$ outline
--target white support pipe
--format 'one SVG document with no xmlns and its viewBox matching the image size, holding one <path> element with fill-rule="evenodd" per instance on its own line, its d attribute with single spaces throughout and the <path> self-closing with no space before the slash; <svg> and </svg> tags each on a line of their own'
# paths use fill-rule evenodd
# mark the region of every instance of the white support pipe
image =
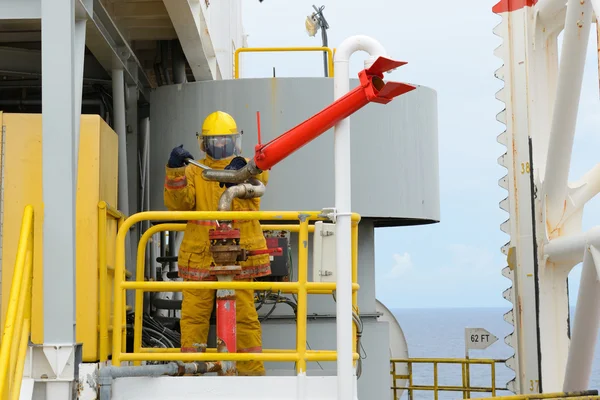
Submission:
<svg viewBox="0 0 600 400">
<path fill-rule="evenodd" d="M 335 201 L 336 215 L 336 268 L 337 272 L 336 289 L 336 319 L 337 341 L 337 399 L 347 400 L 355 398 L 353 381 L 352 318 L 351 229 L 351 160 L 350 121 L 348 117 L 336 124 L 334 128 Z M 334 80 L 334 99 L 337 100 L 349 92 L 349 58 L 355 52 L 360 50 L 368 52 L 370 56 L 365 62 L 366 67 L 370 66 L 378 56 L 384 56 L 386 52 L 382 45 L 372 38 L 363 35 L 349 37 L 337 48 L 334 60 L 335 75 Z"/>
<path fill-rule="evenodd" d="M 129 216 L 128 175 L 127 153 L 126 136 L 127 132 L 126 127 L 126 110 L 124 73 L 123 69 L 116 68 L 112 70 L 112 89 L 114 117 L 114 124 L 115 130 L 118 136 L 118 208 L 125 216 Z M 125 252 L 126 262 L 126 268 L 135 274 L 135 266 L 133 264 L 131 241 L 131 236 L 127 235 L 125 240 L 126 242 Z M 134 301 L 134 298 L 128 296 L 128 302 Z"/>
<path fill-rule="evenodd" d="M 567 221 L 572 216 L 579 211 L 582 210 L 586 203 L 594 197 L 600 192 L 600 163 L 597 164 L 579 180 L 569 185 L 571 187 L 566 204 L 565 211 L 561 221 Z"/>
<path fill-rule="evenodd" d="M 600 253 L 595 246 L 586 247 L 574 320 L 574 324 L 569 351 L 563 389 L 566 393 L 579 390 L 587 390 L 589 386 L 593 362 L 600 324 L 600 281 L 597 268 L 600 262 Z"/>
<path fill-rule="evenodd" d="M 600 247 L 600 225 L 592 228 L 587 232 L 569 236 L 560 237 L 552 240 L 544 246 L 544 255 L 548 257 L 548 261 L 554 263 L 562 263 L 560 264 L 570 263 L 574 266 L 582 261 L 585 248 L 589 245 Z"/>
<path fill-rule="evenodd" d="M 114 117 L 114 124 L 115 130 L 118 136 L 118 209 L 126 215 L 129 215 L 128 185 L 126 135 L 125 93 L 124 78 L 124 73 L 122 69 L 112 69 L 112 76 L 113 101 Z"/>
<path fill-rule="evenodd" d="M 596 17 L 596 19 L 600 19 L 600 0 L 591 0 L 593 10 Z"/>
<path fill-rule="evenodd" d="M 580 98 L 586 53 L 590 28 L 591 1 L 569 0 L 567 10 L 556 97 L 554 106 L 547 160 L 547 166 L 544 183 L 547 203 L 546 208 L 548 222 L 552 230 L 558 226 L 565 210 L 565 202 L 568 188 L 567 187 L 577 115 Z"/>
<path fill-rule="evenodd" d="M 577 182 L 575 182 L 572 186 L 576 187 L 571 196 L 573 211 L 575 211 L 581 208 L 590 200 L 600 192 L 600 163 L 598 163 Z"/>
<path fill-rule="evenodd" d="M 143 138 L 142 170 L 141 179 L 142 190 L 141 197 L 141 204 L 140 211 L 149 211 L 149 142 L 150 138 L 149 125 L 149 118 L 145 117 L 141 122 L 140 126 L 141 134 Z M 145 276 L 148 277 L 150 272 L 152 260 L 150 258 L 150 246 L 147 246 L 146 251 L 146 264 Z M 143 226 L 141 234 L 151 227 L 150 221 L 145 221 L 142 226 Z"/>
<path fill-rule="evenodd" d="M 540 0 L 536 5 L 536 9 L 538 13 L 539 18 L 543 21 L 548 21 L 555 17 L 566 5 L 566 0 Z"/>
</svg>

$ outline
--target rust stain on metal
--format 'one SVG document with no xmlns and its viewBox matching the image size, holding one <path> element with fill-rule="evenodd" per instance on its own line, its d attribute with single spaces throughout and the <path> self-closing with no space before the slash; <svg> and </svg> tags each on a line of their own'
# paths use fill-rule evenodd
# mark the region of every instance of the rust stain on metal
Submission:
<svg viewBox="0 0 600 400">
<path fill-rule="evenodd" d="M 551 221 L 546 220 L 546 228 L 549 233 L 548 235 L 549 239 L 554 239 L 554 238 L 562 236 L 562 231 L 564 220 L 567 210 L 567 202 L 566 198 L 563 202 L 562 213 L 555 225 L 551 225 Z"/>
<path fill-rule="evenodd" d="M 523 326 L 523 318 L 522 305 L 522 301 L 521 296 L 518 296 L 517 301 L 517 308 L 519 316 L 518 315 L 519 326 L 520 330 Z"/>
<path fill-rule="evenodd" d="M 237 376 L 237 371 L 235 362 L 231 361 L 220 361 L 221 367 L 218 373 L 221 376 Z M 228 353 L 228 350 L 225 341 L 219 337 L 217 339 L 217 352 L 224 353 Z"/>
<path fill-rule="evenodd" d="M 213 372 L 217 372 L 221 371 L 222 367 L 221 362 L 217 361 L 218 362 L 206 362 L 206 366 L 207 370 L 208 373 Z"/>
<path fill-rule="evenodd" d="M 217 343 L 217 352 L 228 352 L 226 344 L 224 340 L 220 338 L 217 338 L 216 345 Z"/>
<path fill-rule="evenodd" d="M 229 289 L 218 289 L 217 292 L 217 298 L 221 300 L 235 300 L 236 298 L 235 290 Z"/>
</svg>

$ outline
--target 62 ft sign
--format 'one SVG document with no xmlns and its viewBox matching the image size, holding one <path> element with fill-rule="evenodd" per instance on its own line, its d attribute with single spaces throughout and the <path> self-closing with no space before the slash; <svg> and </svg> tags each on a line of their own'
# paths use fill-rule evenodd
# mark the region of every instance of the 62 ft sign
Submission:
<svg viewBox="0 0 600 400">
<path fill-rule="evenodd" d="M 465 328 L 465 343 L 467 351 L 470 349 L 476 349 L 481 350 L 485 349 L 494 343 L 499 339 L 485 329 L 481 328 Z"/>
</svg>

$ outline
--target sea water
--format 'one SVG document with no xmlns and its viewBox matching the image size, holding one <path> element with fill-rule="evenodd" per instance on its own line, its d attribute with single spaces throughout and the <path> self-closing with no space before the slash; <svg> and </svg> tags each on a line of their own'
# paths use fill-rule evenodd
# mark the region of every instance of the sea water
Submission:
<svg viewBox="0 0 600 400">
<path fill-rule="evenodd" d="M 476 328 L 484 328 L 497 337 L 497 341 L 485 350 L 470 350 L 470 358 L 506 359 L 514 353 L 513 349 L 504 343 L 504 337 L 512 331 L 513 327 L 504 321 L 503 316 L 507 308 L 441 308 L 439 309 L 396 309 L 392 310 L 404 332 L 409 348 L 409 357 L 465 358 L 465 340 L 464 333 L 465 327 Z M 457 365 L 439 365 L 438 370 L 438 385 L 462 386 L 461 366 Z M 471 386 L 491 387 L 490 367 L 487 365 L 471 366 Z M 431 364 L 417 365 L 413 366 L 413 385 L 433 385 L 433 368 Z M 496 365 L 496 384 L 498 388 L 506 387 L 506 383 L 514 377 L 514 373 L 502 363 Z M 590 385 L 590 389 L 600 389 L 600 345 L 596 345 L 594 363 Z M 461 399 L 463 394 L 459 392 L 440 392 L 438 399 Z M 429 391 L 422 392 L 416 391 L 413 399 L 433 399 L 433 392 Z M 470 397 L 489 397 L 490 393 L 472 393 Z M 506 391 L 497 391 L 497 396 L 513 394 Z M 406 390 L 401 399 L 407 399 Z"/>
</svg>

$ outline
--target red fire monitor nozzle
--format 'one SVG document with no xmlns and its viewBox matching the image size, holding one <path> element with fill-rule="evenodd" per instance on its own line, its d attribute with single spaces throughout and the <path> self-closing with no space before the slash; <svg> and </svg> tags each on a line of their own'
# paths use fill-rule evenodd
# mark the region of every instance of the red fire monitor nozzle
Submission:
<svg viewBox="0 0 600 400">
<path fill-rule="evenodd" d="M 383 82 L 383 73 L 390 70 L 406 64 L 406 62 L 396 61 L 383 57 L 379 57 L 370 68 L 363 70 L 358 73 L 360 85 L 312 117 L 271 141 L 261 146 L 257 146 L 255 153 L 255 163 L 258 168 L 264 171 L 269 169 L 282 160 L 334 126 L 340 121 L 359 110 L 370 102 L 386 104 L 396 97 L 415 89 L 415 86 L 397 82 Z"/>
<path fill-rule="evenodd" d="M 371 102 L 386 104 L 396 97 L 416 89 L 413 85 L 396 82 L 383 82 L 383 73 L 406 64 L 406 62 L 392 60 L 388 58 L 379 56 L 370 67 L 359 72 L 360 85 L 309 119 L 305 121 L 264 145 L 258 144 L 255 149 L 255 157 L 242 169 L 237 171 L 227 170 L 204 170 L 203 175 L 206 179 L 232 183 L 240 183 L 252 176 L 269 169 L 320 135 L 333 127 L 340 121 L 348 117 L 366 105 Z"/>
</svg>

